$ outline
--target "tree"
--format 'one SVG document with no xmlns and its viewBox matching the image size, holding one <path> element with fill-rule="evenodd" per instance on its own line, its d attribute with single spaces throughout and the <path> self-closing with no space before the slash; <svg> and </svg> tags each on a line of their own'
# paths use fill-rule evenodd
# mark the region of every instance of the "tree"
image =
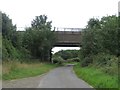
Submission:
<svg viewBox="0 0 120 90">
<path fill-rule="evenodd" d="M 44 30 L 42 29 L 47 30 L 51 30 L 52 25 L 50 24 L 53 22 L 49 21 L 47 23 L 47 16 L 43 15 L 39 15 L 41 16 L 36 16 L 36 18 L 32 21 L 31 25 L 33 29 L 34 28 L 38 30 Z"/>
<path fill-rule="evenodd" d="M 82 35 L 82 47 L 81 49 L 82 59 L 85 61 L 83 62 L 88 64 L 93 62 L 92 61 L 95 54 L 96 56 L 97 54 L 102 52 L 105 53 L 113 55 L 116 55 L 117 56 L 119 51 L 118 50 L 118 27 L 117 29 L 118 23 L 118 19 L 117 17 L 113 15 L 114 16 L 109 16 L 101 18 L 101 20 L 95 19 L 90 19 L 90 21 L 89 21 L 87 26 L 86 29 L 83 30 Z"/>
<path fill-rule="evenodd" d="M 91 29 L 96 28 L 100 28 L 100 23 L 99 19 L 95 18 L 97 19 L 94 18 L 91 18 L 88 22 L 87 28 Z"/>
<path fill-rule="evenodd" d="M 29 52 L 23 47 L 22 46 L 22 35 L 17 31 L 16 30 L 16 25 L 13 25 L 12 21 L 13 20 L 8 17 L 10 16 L 8 16 L 4 13 L 2 13 L 2 47 L 3 45 L 2 50 L 2 59 L 5 60 L 9 59 L 13 60 L 16 59 L 27 58 L 25 57 L 29 58 Z"/>
<path fill-rule="evenodd" d="M 24 47 L 28 49 L 30 51 L 34 58 L 40 58 L 42 60 L 49 60 L 50 49 L 51 49 L 55 41 L 55 36 L 53 32 L 52 30 L 51 32 L 51 20 L 50 22 L 48 21 L 47 20 L 47 16 L 43 15 L 39 15 L 41 16 L 36 16 L 36 18 L 32 21 L 31 26 L 30 28 L 27 28 L 25 33 L 23 43 Z"/>
<path fill-rule="evenodd" d="M 10 18 L 4 13 L 2 13 L 2 34 L 3 38 L 6 38 L 10 40 L 10 38 L 11 40 L 13 36 L 14 38 L 14 34 L 16 30 L 16 25 L 13 25 L 12 23 L 12 19 L 8 19 Z"/>
</svg>

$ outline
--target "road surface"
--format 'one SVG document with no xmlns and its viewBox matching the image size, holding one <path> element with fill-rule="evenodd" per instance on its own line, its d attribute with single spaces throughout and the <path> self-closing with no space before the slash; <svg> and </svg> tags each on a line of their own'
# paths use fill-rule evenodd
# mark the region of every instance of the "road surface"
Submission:
<svg viewBox="0 0 120 90">
<path fill-rule="evenodd" d="M 5 87 L 10 88 L 91 88 L 91 86 L 87 84 L 87 83 L 80 79 L 76 77 L 76 76 L 73 71 L 73 66 L 62 66 L 64 67 L 59 67 L 55 69 L 52 70 L 46 74 L 41 76 L 32 77 L 28 78 L 15 80 L 9 81 L 4 81 L 3 84 L 3 88 L 7 88 Z"/>
</svg>

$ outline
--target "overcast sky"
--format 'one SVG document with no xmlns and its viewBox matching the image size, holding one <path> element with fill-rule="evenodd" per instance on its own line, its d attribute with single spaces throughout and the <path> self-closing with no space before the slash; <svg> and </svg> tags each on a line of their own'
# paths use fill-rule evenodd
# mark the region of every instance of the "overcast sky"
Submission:
<svg viewBox="0 0 120 90">
<path fill-rule="evenodd" d="M 52 26 L 55 27 L 66 27 L 79 28 L 83 28 L 87 25 L 87 21 L 91 18 L 93 17 L 97 18 L 101 18 L 102 16 L 113 15 L 118 15 L 118 1 L 120 0 L 0 0 L 0 9 L 3 13 L 4 12 L 9 15 L 9 17 L 13 20 L 13 24 L 16 24 L 19 30 L 21 26 L 22 27 L 29 27 L 31 23 L 31 22 L 35 17 L 36 16 L 42 15 L 44 14 L 48 16 L 48 20 L 51 20 L 52 22 Z"/>
</svg>

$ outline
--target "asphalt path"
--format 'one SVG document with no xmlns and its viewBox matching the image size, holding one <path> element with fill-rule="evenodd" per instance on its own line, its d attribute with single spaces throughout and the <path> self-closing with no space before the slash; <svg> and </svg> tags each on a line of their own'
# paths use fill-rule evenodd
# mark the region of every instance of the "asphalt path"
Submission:
<svg viewBox="0 0 120 90">
<path fill-rule="evenodd" d="M 73 66 L 62 66 L 64 67 L 59 67 L 54 69 L 47 73 L 41 76 L 32 77 L 28 78 L 20 79 L 9 81 L 3 81 L 3 85 L 2 83 L 3 88 L 92 88 L 91 86 L 81 79 L 78 78 L 75 74 L 73 70 Z"/>
</svg>

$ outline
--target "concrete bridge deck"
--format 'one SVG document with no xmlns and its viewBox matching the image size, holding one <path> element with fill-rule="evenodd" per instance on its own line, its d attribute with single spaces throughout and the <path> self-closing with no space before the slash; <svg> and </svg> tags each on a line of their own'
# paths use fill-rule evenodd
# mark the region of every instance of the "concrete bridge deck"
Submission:
<svg viewBox="0 0 120 90">
<path fill-rule="evenodd" d="M 76 31 L 73 31 L 75 29 L 71 28 L 71 31 L 69 27 L 69 31 L 56 31 L 54 32 L 57 38 L 57 41 L 56 44 L 54 46 L 65 46 L 65 47 L 79 47 L 81 45 L 81 30 L 78 30 L 78 28 L 75 28 Z M 62 30 L 66 30 L 66 28 Z M 67 28 L 68 29 L 68 28 Z M 76 29 L 77 29 L 77 30 Z"/>
</svg>

